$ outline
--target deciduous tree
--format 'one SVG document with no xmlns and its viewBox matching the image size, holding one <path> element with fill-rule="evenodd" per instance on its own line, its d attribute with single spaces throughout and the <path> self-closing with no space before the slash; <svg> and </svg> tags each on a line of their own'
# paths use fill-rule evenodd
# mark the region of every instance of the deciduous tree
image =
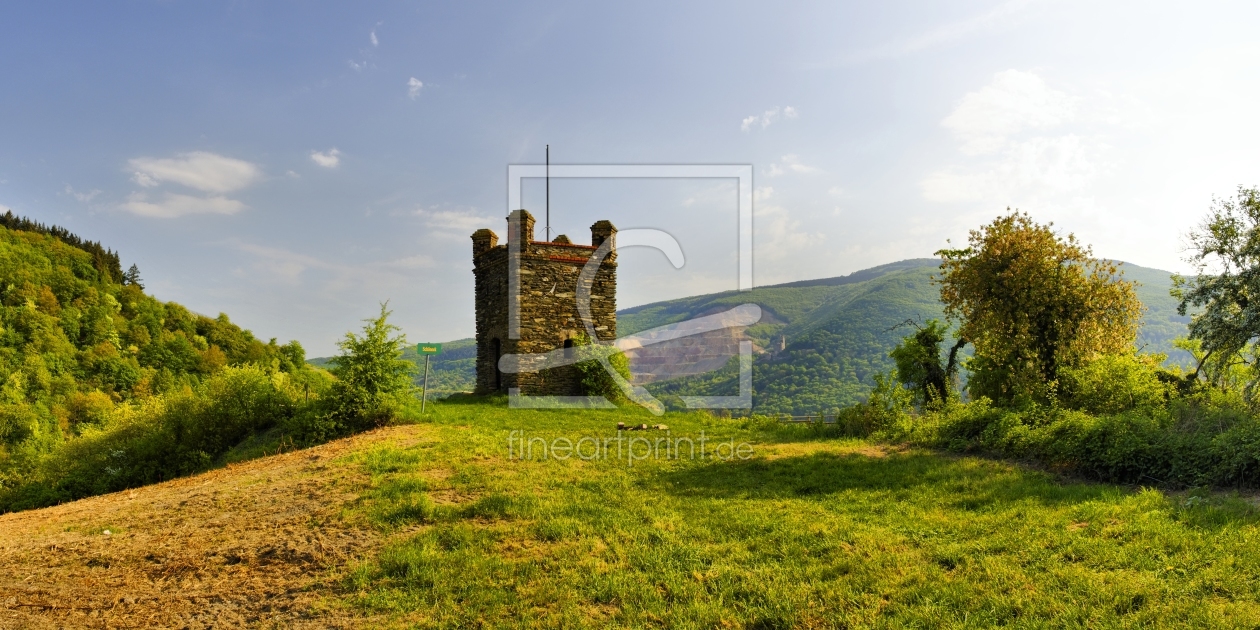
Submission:
<svg viewBox="0 0 1260 630">
<path fill-rule="evenodd" d="M 1179 299 L 1178 312 L 1184 316 L 1191 307 L 1203 309 L 1193 316 L 1189 329 L 1189 339 L 1200 341 L 1202 353 L 1194 374 L 1198 376 L 1205 366 L 1216 365 L 1223 367 L 1243 359 L 1240 355 L 1260 337 L 1260 189 L 1239 187 L 1235 199 L 1215 200 L 1206 219 L 1190 233 L 1187 262 L 1194 266 L 1195 276 L 1174 276 L 1173 296 Z"/>
<path fill-rule="evenodd" d="M 1094 258 L 1089 247 L 1081 245 L 1072 234 L 1062 238 L 1047 225 L 1036 224 L 1027 213 L 1013 212 L 971 232 L 967 248 L 942 250 L 937 253 L 943 260 L 937 280 L 948 319 L 959 322 L 958 337 L 974 345 L 975 355 L 968 365 L 971 372 L 968 386 L 973 395 L 984 396 L 1003 403 L 1026 399 L 1046 401 L 1056 395 L 1060 367 L 1080 365 L 1095 356 L 1131 352 L 1142 309 L 1132 282 L 1125 281 L 1116 263 Z"/>
</svg>

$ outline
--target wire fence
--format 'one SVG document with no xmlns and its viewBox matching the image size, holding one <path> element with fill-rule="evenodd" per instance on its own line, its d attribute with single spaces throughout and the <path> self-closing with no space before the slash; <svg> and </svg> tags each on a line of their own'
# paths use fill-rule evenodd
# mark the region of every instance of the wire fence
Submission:
<svg viewBox="0 0 1260 630">
<path fill-rule="evenodd" d="M 813 423 L 832 424 L 836 423 L 836 415 L 820 414 L 803 415 L 799 416 L 784 414 L 770 414 L 781 423 Z"/>
</svg>

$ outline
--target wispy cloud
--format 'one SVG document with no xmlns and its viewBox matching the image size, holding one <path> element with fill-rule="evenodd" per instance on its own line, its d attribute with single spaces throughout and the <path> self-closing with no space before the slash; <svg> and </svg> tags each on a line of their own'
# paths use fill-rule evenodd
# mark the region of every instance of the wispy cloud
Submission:
<svg viewBox="0 0 1260 630">
<path fill-rule="evenodd" d="M 769 177 L 777 177 L 786 173 L 790 172 L 802 174 L 809 174 L 821 172 L 821 169 L 803 164 L 795 154 L 789 154 L 781 157 L 779 161 L 771 164 L 765 171 L 765 175 Z"/>
<path fill-rule="evenodd" d="M 248 207 L 240 201 L 228 198 L 223 194 L 241 190 L 263 177 L 261 169 L 253 163 L 208 152 L 181 153 L 171 158 L 138 157 L 128 161 L 133 181 L 143 188 L 154 188 L 170 183 L 207 193 L 204 197 L 168 192 L 152 199 L 146 192 L 134 192 L 117 208 L 141 216 L 159 218 L 174 218 L 198 214 L 232 215 Z"/>
<path fill-rule="evenodd" d="M 965 95 L 941 124 L 958 140 L 962 160 L 931 173 L 921 180 L 920 187 L 925 200 L 943 203 L 985 201 L 999 205 L 1016 204 L 1021 200 L 1074 193 L 1081 190 L 1106 167 L 1104 156 L 1108 148 L 1099 138 L 1056 128 L 1076 120 L 1078 99 L 1066 93 L 1050 88 L 1041 77 L 1029 72 L 1007 70 L 996 74 L 988 85 Z"/>
<path fill-rule="evenodd" d="M 415 77 L 411 77 L 408 82 L 408 95 L 413 101 L 417 98 L 425 84 Z"/>
<path fill-rule="evenodd" d="M 802 222 L 791 215 L 785 207 L 777 205 L 760 205 L 755 208 L 755 216 L 757 235 L 756 255 L 759 260 L 778 260 L 798 256 L 803 252 L 820 244 L 825 240 L 825 234 L 802 227 Z"/>
<path fill-rule="evenodd" d="M 1026 129 L 1047 127 L 1070 121 L 1075 114 L 1075 99 L 1064 92 L 1053 90 L 1036 74 L 1014 70 L 995 73 L 992 82 L 977 91 L 966 94 L 941 124 L 962 141 L 961 151 L 974 155 L 998 151 L 1011 136 Z"/>
<path fill-rule="evenodd" d="M 379 41 L 375 29 L 373 29 L 370 34 L 370 41 L 373 47 L 379 47 Z"/>
<path fill-rule="evenodd" d="M 1035 4 L 1034 0 L 1010 0 L 994 7 L 990 10 L 961 19 L 944 23 L 919 34 L 904 38 L 895 39 L 886 43 L 848 55 L 841 59 L 840 65 L 851 65 L 879 59 L 904 57 L 927 49 L 965 39 L 973 35 L 1012 27 L 1029 18 L 1027 9 Z"/>
<path fill-rule="evenodd" d="M 94 189 L 88 192 L 83 192 L 77 191 L 67 184 L 64 189 L 64 193 L 83 203 L 87 203 L 91 201 L 103 191 L 98 189 Z"/>
<path fill-rule="evenodd" d="M 759 115 L 755 114 L 744 118 L 741 122 L 741 131 L 746 132 L 750 131 L 754 127 L 759 127 L 763 129 L 769 126 L 781 117 L 787 119 L 794 119 L 799 117 L 799 113 L 794 107 L 790 106 L 783 107 L 775 106 Z"/>
<path fill-rule="evenodd" d="M 432 208 L 428 209 L 416 209 L 415 214 L 423 218 L 427 227 L 435 229 L 469 232 L 496 224 L 495 219 L 477 214 L 475 210 L 470 209 L 460 210 L 452 210 Z"/>
<path fill-rule="evenodd" d="M 123 210 L 141 216 L 157 218 L 175 218 L 197 214 L 212 214 L 229 215 L 236 214 L 247 207 L 242 202 L 221 196 L 213 196 L 205 198 L 173 193 L 165 193 L 160 199 L 150 200 L 146 193 L 137 192 L 129 196 L 128 200 L 118 206 Z"/>
<path fill-rule="evenodd" d="M 133 181 L 144 187 L 154 187 L 167 181 L 208 193 L 227 193 L 242 189 L 260 178 L 262 174 L 261 169 L 253 163 L 208 152 L 181 153 L 172 158 L 158 158 L 140 157 L 129 160 L 128 164 L 133 173 Z"/>
<path fill-rule="evenodd" d="M 340 152 L 337 148 L 332 148 L 326 152 L 312 151 L 310 155 L 311 160 L 321 167 L 328 168 L 334 168 L 338 167 L 340 160 Z"/>
<path fill-rule="evenodd" d="M 420 254 L 393 259 L 359 264 L 346 264 L 277 247 L 236 241 L 234 248 L 253 256 L 252 268 L 259 278 L 292 285 L 300 284 L 306 279 L 303 275 L 312 270 L 322 272 L 312 279 L 320 283 L 326 291 L 343 292 L 353 287 L 366 288 L 364 283 L 391 286 L 406 282 L 415 270 L 435 267 L 435 261 L 431 256 Z"/>
</svg>

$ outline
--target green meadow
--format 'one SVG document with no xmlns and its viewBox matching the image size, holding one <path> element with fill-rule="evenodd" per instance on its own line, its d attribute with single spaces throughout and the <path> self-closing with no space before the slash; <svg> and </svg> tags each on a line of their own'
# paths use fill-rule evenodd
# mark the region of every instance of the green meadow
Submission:
<svg viewBox="0 0 1260 630">
<path fill-rule="evenodd" d="M 1255 627 L 1260 624 L 1260 515 L 1249 496 L 1207 491 L 1169 492 L 1072 480 L 1015 463 L 860 440 L 825 438 L 814 427 L 673 412 L 661 418 L 632 411 L 508 410 L 503 400 L 445 400 L 406 436 L 341 459 L 339 465 L 371 474 L 371 489 L 346 508 L 342 518 L 386 533 L 386 545 L 339 577 L 343 604 L 401 627 L 835 628 L 834 627 Z M 746 458 L 592 457 L 594 440 L 585 441 L 584 457 L 542 458 L 539 442 L 616 438 L 616 424 L 665 423 L 669 429 L 627 432 L 623 436 L 748 444 Z M 521 458 L 521 437 L 536 438 L 534 458 Z"/>
</svg>

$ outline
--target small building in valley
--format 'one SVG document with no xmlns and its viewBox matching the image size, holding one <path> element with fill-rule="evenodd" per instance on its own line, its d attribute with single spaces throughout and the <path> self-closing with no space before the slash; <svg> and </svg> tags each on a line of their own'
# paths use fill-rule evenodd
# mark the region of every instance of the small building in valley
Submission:
<svg viewBox="0 0 1260 630">
<path fill-rule="evenodd" d="M 486 228 L 472 233 L 475 284 L 476 356 L 476 392 L 486 394 L 518 389 L 524 395 L 583 395 L 577 370 L 571 365 L 530 372 L 510 373 L 499 370 L 499 359 L 506 354 L 535 355 L 571 347 L 591 329 L 597 340 L 608 341 L 616 339 L 616 277 L 615 226 L 605 219 L 591 225 L 591 245 L 578 245 L 562 234 L 551 241 L 534 241 L 535 220 L 526 210 L 515 210 L 508 218 L 508 241 L 500 245 L 497 234 Z M 586 264 L 607 243 L 604 256 L 590 282 L 590 328 L 583 322 L 577 299 L 579 277 Z M 509 311 L 515 306 L 519 317 L 513 318 Z M 513 283 L 510 276 L 515 272 L 518 281 Z M 519 248 L 509 247 L 514 242 Z"/>
</svg>

